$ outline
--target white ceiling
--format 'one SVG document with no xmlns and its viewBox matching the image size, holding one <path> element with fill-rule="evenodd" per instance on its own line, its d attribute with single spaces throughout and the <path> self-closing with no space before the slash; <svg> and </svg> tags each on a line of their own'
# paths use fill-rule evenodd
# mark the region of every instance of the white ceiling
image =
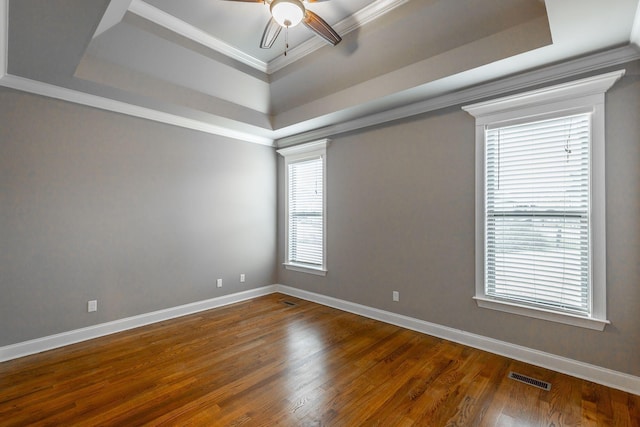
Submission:
<svg viewBox="0 0 640 427">
<path fill-rule="evenodd" d="M 640 18 L 638 0 L 329 0 L 304 4 L 334 27 L 344 39 L 337 47 L 330 46 L 302 25 L 289 30 L 289 53 L 284 57 L 284 29 L 272 49 L 259 49 L 259 42 L 269 15 L 267 4 L 224 0 L 94 0 L 86 2 L 63 0 L 0 0 L 0 47 L 6 60 L 0 63 L 0 84 L 252 142 L 286 144 L 334 134 L 421 112 L 484 93 L 480 89 L 495 80 L 551 66 L 556 78 L 607 65 L 640 58 Z M 524 83 L 513 80 L 514 88 Z"/>
</svg>

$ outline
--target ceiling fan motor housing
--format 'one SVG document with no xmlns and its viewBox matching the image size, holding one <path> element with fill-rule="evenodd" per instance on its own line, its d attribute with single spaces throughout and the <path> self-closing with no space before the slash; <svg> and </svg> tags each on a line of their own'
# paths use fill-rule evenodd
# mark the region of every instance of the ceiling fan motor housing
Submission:
<svg viewBox="0 0 640 427">
<path fill-rule="evenodd" d="M 274 20 L 280 25 L 284 27 L 293 27 L 299 24 L 305 16 L 305 8 L 301 1 L 297 0 L 275 0 L 271 3 L 270 8 L 271 14 Z"/>
</svg>

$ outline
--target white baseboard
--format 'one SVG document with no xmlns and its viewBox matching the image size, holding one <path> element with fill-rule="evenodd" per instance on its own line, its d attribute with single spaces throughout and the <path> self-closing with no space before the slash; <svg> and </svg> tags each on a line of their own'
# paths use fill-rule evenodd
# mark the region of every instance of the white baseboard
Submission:
<svg viewBox="0 0 640 427">
<path fill-rule="evenodd" d="M 276 285 L 276 291 L 285 294 L 377 320 L 451 341 L 538 366 L 634 394 L 640 395 L 640 377 L 627 374 L 544 352 L 478 335 L 390 312 L 327 296 L 282 285 Z"/>
<path fill-rule="evenodd" d="M 6 346 L 0 348 L 0 362 L 42 352 L 87 340 L 96 338 L 154 323 L 232 304 L 276 292 L 275 284 L 259 288 L 174 307 L 87 327 Z"/>
<path fill-rule="evenodd" d="M 270 285 L 259 288 L 131 317 L 45 337 L 6 346 L 0 348 L 0 362 L 45 351 L 166 320 L 220 307 L 277 292 L 317 303 L 437 337 L 542 367 L 638 395 L 640 395 L 640 377 L 619 372 L 597 366 L 497 340 L 394 313 L 327 296 L 282 285 Z"/>
</svg>

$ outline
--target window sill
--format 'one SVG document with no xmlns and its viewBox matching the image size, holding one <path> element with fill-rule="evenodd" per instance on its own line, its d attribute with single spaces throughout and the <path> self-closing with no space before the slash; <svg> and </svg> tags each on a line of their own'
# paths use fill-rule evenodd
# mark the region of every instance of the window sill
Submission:
<svg viewBox="0 0 640 427">
<path fill-rule="evenodd" d="M 599 331 L 603 331 L 607 324 L 611 323 L 607 320 L 592 318 L 546 310 L 508 302 L 475 296 L 474 298 L 479 307 L 540 319 Z"/>
<path fill-rule="evenodd" d="M 285 269 L 300 272 L 316 275 L 322 276 L 326 276 L 327 270 L 320 267 L 314 267 L 307 265 L 303 264 L 287 263 L 283 263 Z"/>
</svg>

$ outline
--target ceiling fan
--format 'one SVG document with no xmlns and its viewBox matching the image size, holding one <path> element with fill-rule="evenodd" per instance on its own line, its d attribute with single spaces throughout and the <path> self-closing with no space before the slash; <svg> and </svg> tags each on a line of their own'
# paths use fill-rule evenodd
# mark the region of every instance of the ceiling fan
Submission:
<svg viewBox="0 0 640 427">
<path fill-rule="evenodd" d="M 266 26 L 260 43 L 260 47 L 266 49 L 271 48 L 282 29 L 296 26 L 301 22 L 327 42 L 335 46 L 342 40 L 340 36 L 329 24 L 316 14 L 310 10 L 306 9 L 301 0 L 232 0 L 230 1 L 251 2 L 257 2 L 269 5 L 270 9 L 271 17 Z M 305 0 L 303 1 L 311 3 L 320 0 Z"/>
</svg>

